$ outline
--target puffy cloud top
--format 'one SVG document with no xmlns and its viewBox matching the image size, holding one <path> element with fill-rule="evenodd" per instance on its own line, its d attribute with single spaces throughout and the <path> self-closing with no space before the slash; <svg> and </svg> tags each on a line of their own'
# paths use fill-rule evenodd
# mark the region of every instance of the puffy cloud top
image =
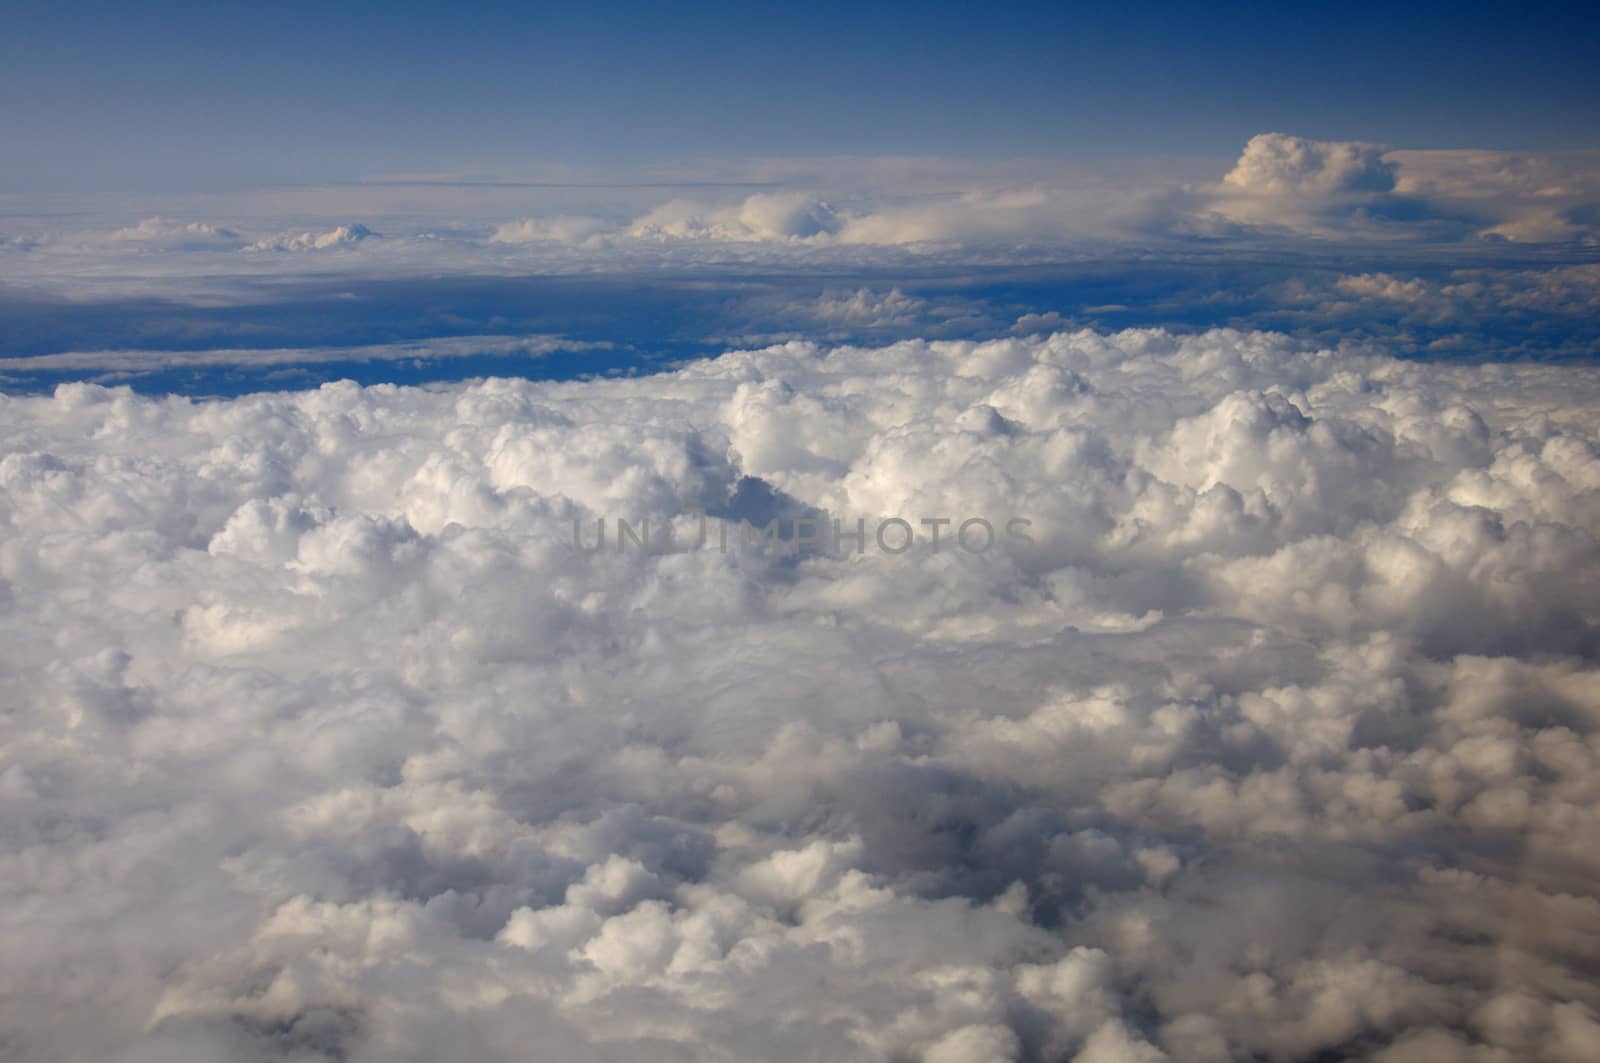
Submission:
<svg viewBox="0 0 1600 1063">
<path fill-rule="evenodd" d="M 490 242 L 508 244 L 541 243 L 573 244 L 582 243 L 614 228 L 601 219 L 577 216 L 557 216 L 548 218 L 529 218 L 503 224 L 497 227 Z"/>
<path fill-rule="evenodd" d="M 1393 191 L 1396 183 L 1397 166 L 1385 158 L 1386 147 L 1363 142 L 1323 142 L 1277 133 L 1262 133 L 1251 138 L 1232 170 L 1224 178 L 1225 185 L 1253 194 L 1276 196 L 1313 196 L 1324 197 Z"/>
<path fill-rule="evenodd" d="M 133 226 L 114 230 L 107 239 L 118 243 L 176 250 L 235 250 L 243 243 L 239 234 L 229 229 L 201 222 L 182 222 L 159 217 L 150 217 L 142 220 Z"/>
<path fill-rule="evenodd" d="M 185 253 L 247 249 L 232 264 L 207 261 L 207 279 L 232 271 L 251 276 L 294 268 L 287 256 L 259 252 L 345 251 L 324 259 L 330 268 L 480 275 L 509 267 L 591 271 L 601 253 L 626 268 L 809 262 L 829 266 L 936 259 L 948 263 L 1045 261 L 1138 248 L 1177 253 L 1199 239 L 1241 249 L 1305 237 L 1336 237 L 1350 249 L 1419 241 L 1462 262 L 1494 255 L 1499 242 L 1568 245 L 1575 256 L 1600 239 L 1600 154 L 1393 150 L 1372 143 L 1321 141 L 1274 132 L 1253 136 L 1227 173 L 1211 176 L 1191 166 L 976 163 L 940 159 L 768 160 L 674 171 L 670 183 L 633 185 L 624 175 L 595 173 L 593 188 L 568 178 L 545 187 L 371 185 L 274 193 L 216 221 L 155 218 L 86 232 L 55 232 L 43 223 L 12 219 L 30 228 L 0 238 L 0 267 L 26 259 L 29 285 L 47 276 L 67 287 L 103 273 L 114 254 L 137 255 L 146 277 L 157 255 L 171 254 L 162 272 L 182 273 Z M 774 186 L 752 196 L 721 190 L 757 181 Z M 369 218 L 388 237 L 380 242 L 366 225 L 340 222 L 354 214 Z M 321 216 L 329 228 L 299 228 Z M 705 188 L 686 199 L 685 184 Z"/>
<path fill-rule="evenodd" d="M 785 192 L 752 195 L 735 206 L 705 207 L 686 201 L 674 201 L 661 205 L 637 219 L 629 229 L 629 235 L 651 238 L 692 238 L 745 241 L 774 240 L 806 240 L 831 234 L 837 230 L 839 222 L 831 205 L 806 193 Z"/>
<path fill-rule="evenodd" d="M 358 222 L 339 226 L 326 232 L 303 232 L 295 235 L 270 238 L 255 242 L 244 249 L 248 251 L 312 251 L 351 246 L 379 235 Z"/>
<path fill-rule="evenodd" d="M 431 389 L 350 386 L 197 403 L 75 383 L 43 399 L 0 398 L 0 673 L 8 678 L 0 731 L 0 1023 L 17 1058 L 313 1060 L 680 1059 L 1040 1060 L 1593 1059 L 1600 1046 L 1593 967 L 1600 957 L 1600 576 L 1600 379 L 1592 368 L 1412 364 L 1253 333 L 1136 331 L 828 349 L 801 342 L 728 354 L 660 377 L 560 384 L 495 379 Z M 830 519 L 863 539 L 801 552 L 763 539 L 719 549 L 715 522 Z M 649 523 L 657 550 L 617 549 L 617 518 Z M 894 517 L 914 532 L 906 552 L 882 550 L 874 533 Z"/>
</svg>

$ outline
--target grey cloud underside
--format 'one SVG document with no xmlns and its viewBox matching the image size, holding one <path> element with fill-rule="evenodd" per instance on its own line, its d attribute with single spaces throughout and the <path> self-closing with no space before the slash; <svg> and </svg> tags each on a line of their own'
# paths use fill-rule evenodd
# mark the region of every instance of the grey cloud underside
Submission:
<svg viewBox="0 0 1600 1063">
<path fill-rule="evenodd" d="M 0 398 L 0 647 L 6 711 L 0 715 L 0 1056 L 85 1060 L 883 1059 L 888 1060 L 1589 1060 L 1600 1051 L 1600 818 L 1600 498 L 1599 373 L 1585 367 L 1425 365 L 1324 349 L 1261 333 L 1134 331 L 828 349 L 801 342 L 734 354 L 646 380 L 325 389 L 200 403 L 69 384 L 47 398 Z M 794 559 L 775 547 L 659 553 L 575 550 L 571 521 L 679 516 L 680 540 L 693 539 L 693 508 L 719 513 L 1030 518 L 1033 544 Z M 838 316 L 904 310 L 843 299 Z"/>
</svg>

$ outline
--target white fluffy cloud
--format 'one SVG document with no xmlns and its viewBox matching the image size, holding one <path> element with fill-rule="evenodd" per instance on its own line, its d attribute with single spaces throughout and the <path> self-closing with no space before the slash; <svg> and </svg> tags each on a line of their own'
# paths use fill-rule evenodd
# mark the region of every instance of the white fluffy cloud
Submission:
<svg viewBox="0 0 1600 1063">
<path fill-rule="evenodd" d="M 1273 133 L 1256 135 L 1247 143 L 1239 160 L 1223 180 L 1226 185 L 1245 193 L 1259 195 L 1333 197 L 1393 191 L 1396 179 L 1396 166 L 1385 158 L 1385 149 L 1378 145 L 1356 142 L 1323 142 Z"/>
<path fill-rule="evenodd" d="M 580 244 L 590 241 L 595 237 L 613 230 L 614 226 L 598 218 L 562 215 L 548 218 L 531 218 L 503 224 L 497 227 L 490 239 L 492 243 L 515 244 L 553 243 L 558 244 Z"/>
<path fill-rule="evenodd" d="M 8 677 L 0 730 L 0 1026 L 18 1059 L 823 1059 L 1012 1060 L 1591 1059 L 1600 1048 L 1600 894 L 1600 613 L 1600 375 L 1586 368 L 1427 365 L 1305 347 L 1266 333 L 1135 331 L 832 349 L 801 343 L 735 353 L 654 378 L 561 384 L 498 380 L 423 389 L 341 386 L 205 403 L 66 384 L 49 398 L 0 398 L 0 673 Z M 693 548 L 697 509 L 727 518 L 907 519 L 919 536 L 907 553 Z M 1003 537 L 985 553 L 930 543 L 922 518 L 1028 518 L 1031 542 Z M 599 518 L 677 522 L 674 551 L 585 551 Z"/>
<path fill-rule="evenodd" d="M 304 252 L 330 277 L 469 277 L 704 269 L 770 270 L 796 268 L 886 271 L 886 284 L 904 283 L 906 267 L 1049 264 L 1155 253 L 1180 261 L 1196 248 L 1250 251 L 1332 237 L 1349 257 L 1424 243 L 1440 267 L 1494 265 L 1509 243 L 1544 244 L 1563 266 L 1582 264 L 1600 235 L 1600 154 L 1414 150 L 1265 133 L 1250 138 L 1235 162 L 1088 165 L 1041 162 L 974 163 L 943 159 L 763 160 L 633 172 L 546 173 L 530 183 L 425 181 L 300 190 L 157 204 L 162 213 L 128 225 L 150 208 L 136 205 L 89 228 L 57 229 L 47 214 L 14 216 L 0 242 L 0 283 L 79 301 L 89 293 L 217 304 L 261 298 L 261 278 L 303 280 Z"/>
<path fill-rule="evenodd" d="M 276 251 L 318 251 L 348 247 L 378 235 L 360 222 L 338 226 L 325 232 L 307 232 L 264 239 L 253 243 L 242 249 L 251 252 Z"/>
<path fill-rule="evenodd" d="M 735 242 L 803 242 L 815 245 L 954 245 L 977 247 L 1125 242 L 1191 234 L 1246 239 L 1255 231 L 1377 240 L 1475 241 L 1484 238 L 1537 243 L 1591 242 L 1600 237 L 1594 212 L 1600 200 L 1600 158 L 1593 153 L 1538 154 L 1478 151 L 1394 151 L 1383 145 L 1351 141 L 1320 141 L 1276 132 L 1254 135 L 1219 183 L 1185 182 L 1169 174 L 1036 170 L 1033 177 L 1002 167 L 990 173 L 951 170 L 943 186 L 936 182 L 942 168 L 933 165 L 911 193 L 861 185 L 764 193 L 721 204 L 676 200 L 655 207 L 618 232 L 626 237 Z M 497 240 L 587 240 L 600 230 L 559 218 L 502 227 Z"/>
<path fill-rule="evenodd" d="M 114 230 L 105 239 L 112 243 L 144 248 L 184 251 L 207 250 L 237 250 L 244 242 L 238 233 L 230 229 L 199 221 L 182 222 L 160 217 L 151 217 L 142 220 L 135 225 Z"/>
<path fill-rule="evenodd" d="M 1356 232 L 1375 237 L 1394 227 L 1385 224 L 1383 208 L 1393 202 L 1398 168 L 1381 145 L 1356 142 L 1323 142 L 1277 133 L 1264 133 L 1253 137 L 1223 181 L 1201 198 L 1202 208 L 1231 223 L 1316 235 L 1349 235 Z"/>
<path fill-rule="evenodd" d="M 1600 151 L 1539 154 L 1472 150 L 1451 151 L 1397 151 L 1390 154 L 1399 167 L 1395 192 L 1445 204 L 1486 218 L 1489 222 L 1481 234 L 1516 242 L 1595 242 L 1597 235 L 1596 203 L 1600 203 Z"/>
<path fill-rule="evenodd" d="M 1530 243 L 1593 243 L 1600 238 L 1594 206 L 1600 201 L 1600 157 L 1593 152 L 1540 154 L 1482 151 L 1397 151 L 1371 143 L 1317 141 L 1275 132 L 1254 136 L 1222 182 L 1200 195 L 1200 212 L 1233 223 L 1305 234 L 1369 239 L 1496 240 Z"/>
<path fill-rule="evenodd" d="M 736 204 L 725 206 L 707 206 L 684 200 L 674 200 L 654 208 L 635 221 L 627 230 L 628 235 L 644 239 L 693 238 L 744 242 L 770 240 L 810 240 L 830 235 L 838 230 L 839 222 L 834 210 L 828 203 L 803 192 L 753 194 Z"/>
</svg>

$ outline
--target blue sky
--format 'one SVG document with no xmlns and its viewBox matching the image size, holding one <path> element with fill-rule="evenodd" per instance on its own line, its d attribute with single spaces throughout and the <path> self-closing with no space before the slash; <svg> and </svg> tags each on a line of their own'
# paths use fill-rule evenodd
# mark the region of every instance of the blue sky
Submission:
<svg viewBox="0 0 1600 1063">
<path fill-rule="evenodd" d="M 0 189 L 173 192 L 340 180 L 415 170 L 493 171 L 531 163 L 620 163 L 702 157 L 931 154 L 980 158 L 1094 158 L 1161 155 L 1231 156 L 1252 133 L 1278 128 L 1321 139 L 1360 139 L 1415 147 L 1574 148 L 1596 144 L 1600 105 L 1591 70 L 1597 16 L 1581 5 L 1333 5 L 1311 12 L 1289 6 L 1152 4 L 595 4 L 573 5 L 49 3 L 11 2 L 0 39 L 0 139 L 6 154 Z"/>
</svg>

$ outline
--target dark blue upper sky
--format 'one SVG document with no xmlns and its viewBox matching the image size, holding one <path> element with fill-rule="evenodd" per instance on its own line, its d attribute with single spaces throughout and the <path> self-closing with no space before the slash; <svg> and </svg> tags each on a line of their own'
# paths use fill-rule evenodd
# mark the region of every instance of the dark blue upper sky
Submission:
<svg viewBox="0 0 1600 1063">
<path fill-rule="evenodd" d="M 373 173 L 761 155 L 884 154 L 1078 158 L 1178 154 L 1231 157 L 1252 133 L 1276 128 L 1316 138 L 1376 140 L 1407 147 L 1472 146 L 1545 150 L 1600 145 L 1600 96 L 1592 66 L 1600 19 L 1588 5 L 1335 4 L 1313 12 L 1294 5 L 820 3 L 344 4 L 81 3 L 10 0 L 0 33 L 0 190 L 188 191 L 260 184 L 349 180 Z"/>
</svg>

